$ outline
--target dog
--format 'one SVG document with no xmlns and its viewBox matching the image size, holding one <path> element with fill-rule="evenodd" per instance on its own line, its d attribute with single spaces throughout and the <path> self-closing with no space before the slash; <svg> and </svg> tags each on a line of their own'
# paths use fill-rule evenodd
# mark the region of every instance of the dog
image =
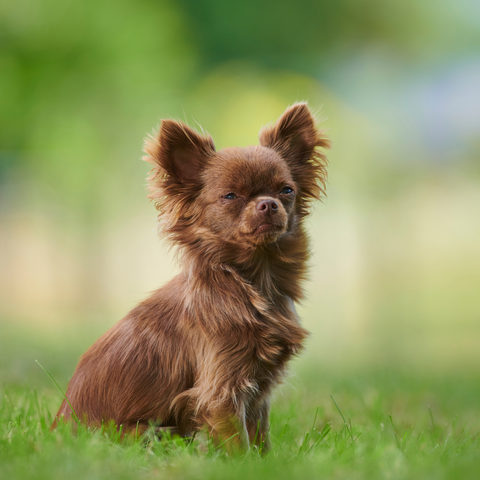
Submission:
<svg viewBox="0 0 480 480">
<path fill-rule="evenodd" d="M 205 427 L 217 445 L 224 442 L 232 449 L 246 451 L 254 444 L 269 450 L 269 412 L 272 389 L 282 380 L 288 360 L 300 352 L 308 333 L 300 324 L 294 305 L 301 297 L 309 251 L 303 224 L 313 202 L 325 194 L 327 158 L 323 150 L 331 147 L 328 138 L 316 127 L 315 120 L 306 103 L 297 103 L 287 109 L 275 124 L 262 128 L 259 135 L 260 145 L 216 151 L 211 136 L 199 134 L 182 122 L 162 120 L 159 134 L 146 138 L 144 159 L 153 166 L 149 178 L 150 196 L 159 211 L 160 229 L 178 248 L 182 269 L 178 275 L 140 304 L 99 339 L 80 359 L 52 428 L 62 419 L 67 420 L 76 415 L 81 422 L 94 427 L 111 420 L 123 430 L 143 434 L 151 424 L 187 437 Z"/>
</svg>

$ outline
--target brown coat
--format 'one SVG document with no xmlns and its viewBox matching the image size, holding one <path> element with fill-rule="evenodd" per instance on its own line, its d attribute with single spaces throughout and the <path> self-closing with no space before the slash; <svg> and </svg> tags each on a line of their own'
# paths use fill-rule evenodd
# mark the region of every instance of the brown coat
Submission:
<svg viewBox="0 0 480 480">
<path fill-rule="evenodd" d="M 146 141 L 146 158 L 153 166 L 150 178 L 151 197 L 156 201 L 163 233 L 178 246 L 183 271 L 132 311 L 98 340 L 82 357 L 68 386 L 67 397 L 79 418 L 92 426 L 111 420 L 127 429 L 143 431 L 152 423 L 160 427 L 175 427 L 180 434 L 188 435 L 206 425 L 216 440 L 231 438 L 230 444 L 246 450 L 258 431 L 257 443 L 267 438 L 270 394 L 283 375 L 288 360 L 300 350 L 308 333 L 300 325 L 293 303 L 302 298 L 301 283 L 304 278 L 308 256 L 308 243 L 302 225 L 311 201 L 323 194 L 326 175 L 326 158 L 316 147 L 329 148 L 329 141 L 316 129 L 314 119 L 305 103 L 288 108 L 276 124 L 260 130 L 260 146 L 228 149 L 216 152 L 212 139 L 198 134 L 184 124 L 169 120 L 163 121 L 159 134 Z M 70 408 L 64 400 L 56 417 L 70 418 Z"/>
</svg>

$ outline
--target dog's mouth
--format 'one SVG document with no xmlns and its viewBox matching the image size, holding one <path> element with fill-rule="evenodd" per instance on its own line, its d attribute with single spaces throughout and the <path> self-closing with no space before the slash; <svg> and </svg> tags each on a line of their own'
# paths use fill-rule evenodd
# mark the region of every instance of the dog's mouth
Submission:
<svg viewBox="0 0 480 480">
<path fill-rule="evenodd" d="M 276 234 L 280 233 L 285 229 L 285 225 L 276 225 L 273 223 L 264 223 L 264 224 L 257 227 L 252 233 L 255 235 L 272 234 Z"/>
<path fill-rule="evenodd" d="M 277 223 L 263 223 L 259 225 L 250 225 L 249 228 L 243 231 L 239 232 L 243 240 L 250 244 L 257 245 L 274 242 L 287 231 L 287 224 L 279 222 Z"/>
<path fill-rule="evenodd" d="M 261 225 L 255 229 L 253 233 L 258 235 L 263 234 L 273 233 L 277 233 L 281 232 L 284 228 L 284 226 L 282 225 L 270 224 L 263 224 Z"/>
</svg>

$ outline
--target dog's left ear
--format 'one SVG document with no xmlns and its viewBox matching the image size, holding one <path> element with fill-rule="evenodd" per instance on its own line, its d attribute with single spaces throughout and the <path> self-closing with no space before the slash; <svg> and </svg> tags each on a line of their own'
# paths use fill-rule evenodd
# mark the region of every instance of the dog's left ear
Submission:
<svg viewBox="0 0 480 480">
<path fill-rule="evenodd" d="M 210 156 L 215 153 L 215 147 L 212 138 L 208 135 L 203 136 L 199 134 L 184 123 L 172 120 L 163 120 L 158 135 L 155 137 L 147 139 L 145 146 L 145 151 L 149 157 L 144 158 L 156 167 L 162 169 L 169 178 L 171 183 L 176 183 L 185 187 L 196 187 L 201 183 L 199 177 L 207 162 Z"/>
<path fill-rule="evenodd" d="M 157 209 L 161 211 L 164 226 L 165 230 L 173 229 L 181 215 L 185 213 L 192 200 L 202 187 L 202 173 L 209 160 L 215 153 L 215 148 L 212 138 L 208 135 L 201 135 L 182 122 L 171 120 L 163 120 L 159 132 L 146 138 L 144 146 L 146 155 L 142 158 L 153 166 L 148 179 L 150 192 L 149 197 L 155 201 Z"/>
<path fill-rule="evenodd" d="M 327 160 L 325 155 L 317 148 L 330 148 L 330 141 L 316 128 L 315 120 L 306 103 L 297 103 L 286 110 L 273 126 L 264 127 L 259 134 L 259 139 L 262 146 L 270 148 L 278 152 L 290 167 L 294 179 L 301 189 L 301 194 L 306 200 L 319 198 L 324 191 L 326 176 L 326 168 Z"/>
</svg>

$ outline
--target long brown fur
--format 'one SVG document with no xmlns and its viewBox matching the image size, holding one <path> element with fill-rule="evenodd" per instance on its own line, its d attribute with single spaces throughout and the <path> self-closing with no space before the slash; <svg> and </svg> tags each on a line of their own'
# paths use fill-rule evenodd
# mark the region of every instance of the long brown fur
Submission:
<svg viewBox="0 0 480 480">
<path fill-rule="evenodd" d="M 309 245 L 302 225 L 311 203 L 325 192 L 326 158 L 319 148 L 329 148 L 329 141 L 315 126 L 315 122 L 305 102 L 290 106 L 275 124 L 260 130 L 260 146 L 225 149 L 216 153 L 211 137 L 200 135 L 181 122 L 163 120 L 159 134 L 145 141 L 146 160 L 154 166 L 149 177 L 150 197 L 156 202 L 162 232 L 178 247 L 183 268 L 182 272 L 140 304 L 105 334 L 83 355 L 69 384 L 66 395 L 79 419 L 95 427 L 106 421 L 113 421 L 127 430 L 143 432 L 152 424 L 188 435 L 206 426 L 217 442 L 229 439 L 229 447 L 246 450 L 254 440 L 268 443 L 270 397 L 273 388 L 281 379 L 289 359 L 300 351 L 308 332 L 300 326 L 294 305 L 302 296 L 301 284 L 305 276 Z M 61 417 L 69 420 L 72 411 L 65 400 L 57 413 L 53 428 Z"/>
</svg>

